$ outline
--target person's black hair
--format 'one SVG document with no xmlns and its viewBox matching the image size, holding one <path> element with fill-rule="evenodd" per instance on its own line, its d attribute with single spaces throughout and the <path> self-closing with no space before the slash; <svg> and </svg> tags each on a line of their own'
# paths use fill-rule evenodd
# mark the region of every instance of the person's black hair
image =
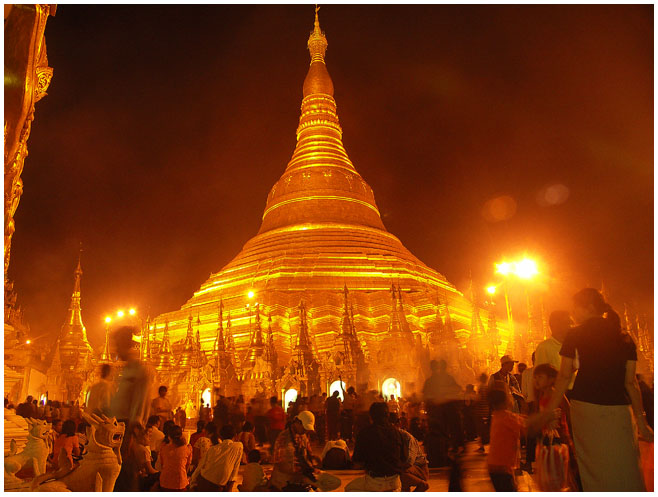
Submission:
<svg viewBox="0 0 658 497">
<path fill-rule="evenodd" d="M 169 443 L 170 439 L 171 438 L 169 434 L 173 427 L 178 425 L 176 425 L 173 420 L 166 420 L 163 426 L 163 430 L 162 430 L 165 436 L 163 440 L 167 443 Z"/>
<path fill-rule="evenodd" d="M 389 415 L 389 422 L 394 425 L 397 425 L 399 422 L 399 417 L 397 413 L 395 412 L 390 412 Z"/>
<path fill-rule="evenodd" d="M 200 433 L 204 428 L 206 424 L 207 423 L 203 420 L 198 420 L 197 423 L 197 432 L 199 432 Z"/>
<path fill-rule="evenodd" d="M 577 306 L 585 308 L 592 307 L 596 313 L 601 315 L 606 314 L 605 318 L 614 330 L 621 333 L 621 321 L 619 316 L 605 300 L 601 293 L 597 290 L 592 288 L 585 288 L 574 294 L 573 301 Z"/>
<path fill-rule="evenodd" d="M 67 420 L 63 422 L 61 432 L 62 434 L 67 436 L 68 437 L 74 436 L 76 433 L 76 424 L 74 420 Z"/>
<path fill-rule="evenodd" d="M 109 364 L 102 364 L 100 370 L 100 375 L 103 379 L 109 376 L 111 372 L 112 368 Z"/>
<path fill-rule="evenodd" d="M 270 397 L 270 404 L 278 404 L 278 398 L 277 396 L 274 396 Z"/>
<path fill-rule="evenodd" d="M 528 365 L 522 362 L 517 364 L 517 370 L 519 370 L 523 369 L 523 370 L 527 369 Z"/>
<path fill-rule="evenodd" d="M 167 386 L 163 385 L 161 385 L 158 389 L 158 393 L 159 395 L 162 391 L 167 392 L 168 390 Z"/>
<path fill-rule="evenodd" d="M 534 350 L 531 355 L 531 359 L 534 367 L 536 357 L 535 352 Z"/>
<path fill-rule="evenodd" d="M 248 452 L 247 457 L 247 461 L 250 463 L 259 463 L 261 458 L 261 454 L 259 450 L 255 449 L 253 449 Z"/>
<path fill-rule="evenodd" d="M 223 440 L 229 440 L 234 438 L 236 433 L 234 428 L 232 424 L 227 424 L 223 426 L 222 427 L 219 432 L 219 437 Z"/>
<path fill-rule="evenodd" d="M 210 422 L 205 425 L 204 430 L 206 434 L 207 438 L 209 438 L 210 439 L 212 444 L 215 445 L 219 443 L 219 439 L 217 431 L 218 431 L 217 424 L 214 423 L 216 422 Z"/>
<path fill-rule="evenodd" d="M 4 405 L 5 409 L 7 407 L 9 403 L 9 400 L 6 396 L 4 399 Z"/>
<path fill-rule="evenodd" d="M 370 406 L 369 413 L 373 423 L 378 424 L 386 423 L 388 420 L 389 412 L 388 405 L 384 402 L 375 402 Z"/>
<path fill-rule="evenodd" d="M 169 437 L 174 445 L 179 447 L 186 444 L 183 438 L 183 433 L 182 428 L 177 425 L 175 425 L 169 429 Z"/>
<path fill-rule="evenodd" d="M 494 390 L 489 391 L 488 395 L 490 404 L 493 409 L 499 408 L 507 403 L 508 395 L 504 390 L 496 389 L 492 389 Z"/>
<path fill-rule="evenodd" d="M 150 415 L 148 419 L 146 425 L 147 428 L 150 427 L 159 425 L 160 418 L 156 415 Z"/>
<path fill-rule="evenodd" d="M 570 323 L 571 319 L 569 312 L 564 310 L 558 310 L 551 312 L 550 316 L 548 321 L 550 329 L 553 330 L 557 329 L 566 324 Z"/>
<path fill-rule="evenodd" d="M 249 432 L 253 430 L 254 426 L 251 422 L 247 421 L 243 424 L 242 429 L 242 431 L 245 432 Z"/>
<path fill-rule="evenodd" d="M 78 424 L 77 428 L 77 432 L 80 433 L 86 433 L 86 428 L 90 426 L 86 421 L 82 421 Z"/>
<path fill-rule="evenodd" d="M 534 367 L 533 372 L 533 376 L 544 374 L 549 378 L 555 379 L 558 375 L 558 371 L 555 367 L 550 364 L 546 363 L 542 363 Z"/>
<path fill-rule="evenodd" d="M 62 422 L 62 420 L 58 418 L 56 418 L 52 420 L 51 426 L 53 427 L 58 423 Z"/>
</svg>

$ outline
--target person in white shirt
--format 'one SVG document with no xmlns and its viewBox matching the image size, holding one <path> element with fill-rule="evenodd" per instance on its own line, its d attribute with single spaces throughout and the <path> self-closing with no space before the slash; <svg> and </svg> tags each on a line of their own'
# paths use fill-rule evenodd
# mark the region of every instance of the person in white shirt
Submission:
<svg viewBox="0 0 658 497">
<path fill-rule="evenodd" d="M 261 455 L 259 450 L 254 449 L 248 452 L 247 459 L 248 462 L 244 468 L 242 484 L 238 485 L 239 492 L 269 491 L 267 478 L 265 476 L 263 468 L 260 463 Z"/>
<path fill-rule="evenodd" d="M 150 449 L 154 460 L 156 459 L 159 450 L 165 437 L 164 433 L 160 431 L 158 427 L 160 420 L 159 416 L 153 415 L 149 417 L 145 428 L 148 445 Z"/>
<path fill-rule="evenodd" d="M 114 389 L 109 379 L 112 369 L 109 364 L 103 364 L 100 369 L 100 380 L 90 387 L 87 406 L 84 410 L 88 413 L 102 414 L 109 415 L 110 413 L 109 407 Z"/>
<path fill-rule="evenodd" d="M 561 366 L 561 359 L 560 352 L 562 344 L 573 324 L 570 314 L 566 311 L 558 310 L 551 313 L 549 317 L 549 325 L 551 332 L 551 337 L 545 340 L 538 345 L 535 352 L 535 365 L 547 363 L 553 366 L 559 371 Z M 575 373 L 568 387 L 570 391 L 574 384 Z"/>
<path fill-rule="evenodd" d="M 216 437 L 212 440 L 215 445 L 210 447 L 201 459 L 191 478 L 191 486 L 196 486 L 196 491 L 223 491 L 230 492 L 237 478 L 243 451 L 242 443 L 233 441 L 235 430 L 232 425 L 225 425 L 220 430 L 221 443 Z"/>
</svg>

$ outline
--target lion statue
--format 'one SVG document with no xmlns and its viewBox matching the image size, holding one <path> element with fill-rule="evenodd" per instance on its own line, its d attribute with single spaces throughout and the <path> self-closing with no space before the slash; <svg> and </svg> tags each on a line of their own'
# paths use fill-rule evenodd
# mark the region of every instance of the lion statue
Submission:
<svg viewBox="0 0 658 497">
<path fill-rule="evenodd" d="M 87 453 L 78 465 L 67 464 L 60 454 L 58 460 L 65 465 L 55 472 L 40 476 L 33 481 L 31 487 L 32 491 L 56 491 L 91 492 L 95 491 L 112 492 L 117 478 L 120 472 L 122 462 L 120 450 L 125 432 L 125 423 L 117 423 L 116 418 L 109 418 L 104 415 L 100 416 L 93 414 L 82 413 L 83 418 L 91 425 L 87 428 L 87 436 L 88 440 Z"/>
<path fill-rule="evenodd" d="M 11 439 L 9 455 L 5 457 L 5 474 L 4 472 L 5 485 L 19 483 L 22 481 L 15 476 L 20 470 L 26 467 L 32 467 L 35 477 L 44 474 L 46 470 L 46 461 L 51 449 L 51 436 L 50 438 L 51 425 L 43 420 L 36 420 L 29 417 L 26 421 L 28 425 L 28 436 L 27 443 L 22 451 L 18 453 L 15 439 Z"/>
</svg>

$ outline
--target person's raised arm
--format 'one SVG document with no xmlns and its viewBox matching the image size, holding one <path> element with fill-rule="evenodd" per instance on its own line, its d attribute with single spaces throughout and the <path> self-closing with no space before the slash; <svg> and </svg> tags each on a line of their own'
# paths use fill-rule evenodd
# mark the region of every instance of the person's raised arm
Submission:
<svg viewBox="0 0 658 497">
<path fill-rule="evenodd" d="M 625 370 L 625 388 L 630 398 L 633 412 L 636 420 L 641 438 L 649 442 L 653 442 L 653 432 L 647 422 L 644 410 L 639 386 L 636 375 L 636 361 L 632 360 L 627 360 Z"/>
<path fill-rule="evenodd" d="M 576 369 L 574 365 L 574 359 L 570 357 L 561 356 L 561 365 L 558 377 L 555 385 L 555 389 L 546 408 L 547 411 L 553 411 L 561 404 L 570 382 L 573 374 Z"/>
</svg>

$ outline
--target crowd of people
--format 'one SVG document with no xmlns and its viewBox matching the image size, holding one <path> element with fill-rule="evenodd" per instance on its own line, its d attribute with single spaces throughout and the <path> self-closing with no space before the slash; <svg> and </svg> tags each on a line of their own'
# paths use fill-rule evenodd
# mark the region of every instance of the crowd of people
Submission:
<svg viewBox="0 0 658 497">
<path fill-rule="evenodd" d="M 341 391 L 298 397 L 284 408 L 280 398 L 260 396 L 249 399 L 218 395 L 215 406 L 203 405 L 196 414 L 196 430 L 191 434 L 183 405 L 174 410 L 163 384 L 156 398 L 144 402 L 127 384 L 113 395 L 108 379 L 109 369 L 104 365 L 99 382 L 91 390 L 87 406 L 50 401 L 40 404 L 30 397 L 16 408 L 17 414 L 51 421 L 56 435 L 50 462 L 55 466 L 61 453 L 73 462 L 85 453 L 85 424 L 80 411 L 116 414 L 116 397 L 123 395 L 126 429 L 122 450 L 123 466 L 114 490 L 231 491 L 243 466 L 240 491 L 266 491 L 333 490 L 341 484 L 330 470 L 361 469 L 364 473 L 346 484 L 345 491 L 426 491 L 429 487 L 429 467 L 451 466 L 457 469 L 450 488 L 460 490 L 458 464 L 467 442 L 473 442 L 486 457 L 491 482 L 496 491 L 516 491 L 516 477 L 522 472 L 536 473 L 540 490 L 644 490 L 648 484 L 640 463 L 638 438 L 653 442 L 653 388 L 636 375 L 637 354 L 633 341 L 622 330 L 618 316 L 595 289 L 585 289 L 574 296 L 573 325 L 571 313 L 557 310 L 549 316 L 551 337 L 538 345 L 529 367 L 507 354 L 500 357 L 500 369 L 480 376 L 476 385 L 459 385 L 443 360 L 431 361 L 431 372 L 421 391 L 406 398 L 386 397 L 376 390 L 357 392 L 353 386 Z M 126 350 L 129 379 L 144 375 Z M 146 409 L 151 413 L 144 425 L 133 416 Z"/>
</svg>

